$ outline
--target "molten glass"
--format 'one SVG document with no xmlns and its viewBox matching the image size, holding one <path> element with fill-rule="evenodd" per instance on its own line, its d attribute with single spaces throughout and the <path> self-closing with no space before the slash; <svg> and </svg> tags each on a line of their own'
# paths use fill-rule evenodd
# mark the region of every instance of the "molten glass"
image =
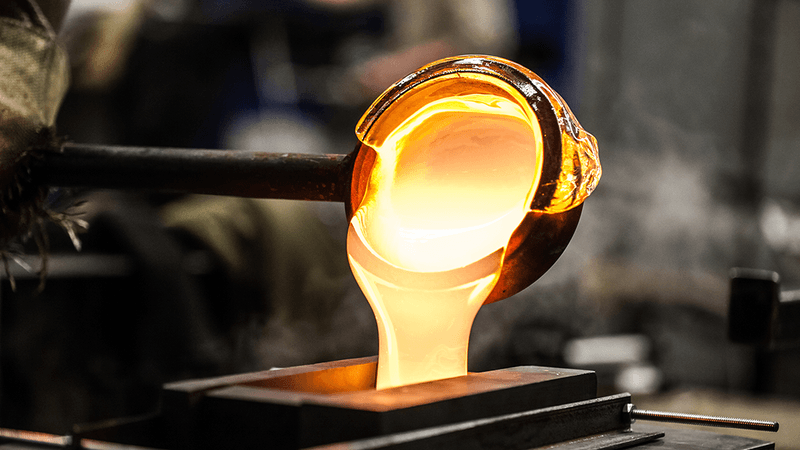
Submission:
<svg viewBox="0 0 800 450">
<path fill-rule="evenodd" d="M 374 155 L 367 182 L 349 225 L 347 243 L 350 265 L 375 314 L 379 330 L 378 389 L 466 375 L 469 334 L 476 313 L 499 279 L 510 237 L 533 208 L 546 212 L 562 211 L 580 204 L 593 188 L 599 175 L 594 141 L 572 118 L 563 134 L 568 134 L 567 157 L 558 162 L 558 181 L 548 184 L 544 198 L 539 188 L 548 155 L 547 136 L 537 115 L 538 102 L 556 100 L 560 108 L 552 107 L 555 116 L 572 117 L 562 100 L 532 73 L 508 61 L 492 58 L 462 58 L 445 60 L 426 66 L 389 89 L 362 118 L 356 134 Z M 490 71 L 474 70 L 485 62 L 509 70 L 520 79 L 508 79 Z M 540 97 L 533 102 L 521 83 L 526 79 Z M 594 157 L 580 159 L 587 142 Z M 530 84 L 531 74 L 541 86 Z"/>
</svg>

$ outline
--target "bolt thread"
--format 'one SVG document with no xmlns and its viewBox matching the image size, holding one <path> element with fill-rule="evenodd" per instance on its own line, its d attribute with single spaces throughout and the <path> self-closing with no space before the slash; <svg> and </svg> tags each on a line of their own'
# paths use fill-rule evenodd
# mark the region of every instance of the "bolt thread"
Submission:
<svg viewBox="0 0 800 450">
<path fill-rule="evenodd" d="M 656 421 L 711 426 L 777 432 L 780 425 L 776 422 L 748 419 L 725 417 L 702 415 L 657 411 L 634 409 L 630 412 L 631 419 L 651 420 Z"/>
</svg>

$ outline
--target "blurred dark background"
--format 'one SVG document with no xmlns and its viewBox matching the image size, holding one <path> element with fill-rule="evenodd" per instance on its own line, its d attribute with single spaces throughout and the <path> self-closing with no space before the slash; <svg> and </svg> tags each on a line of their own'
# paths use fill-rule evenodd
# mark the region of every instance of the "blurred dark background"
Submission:
<svg viewBox="0 0 800 450">
<path fill-rule="evenodd" d="M 538 73 L 565 98 L 584 127 L 598 139 L 603 172 L 599 187 L 587 201 L 577 233 L 560 261 L 537 283 L 514 297 L 483 308 L 473 326 L 469 369 L 476 371 L 519 365 L 579 366 L 599 370 L 602 391 L 632 391 L 638 405 L 721 415 L 742 415 L 782 422 L 778 442 L 796 446 L 800 432 L 790 419 L 800 411 L 800 358 L 795 347 L 776 348 L 731 343 L 725 331 L 731 267 L 748 267 L 778 271 L 783 289 L 800 288 L 800 91 L 800 2 L 793 0 L 572 1 L 340 0 L 273 1 L 167 0 L 105 2 L 74 0 L 61 36 L 72 58 L 72 87 L 59 113 L 58 132 L 77 142 L 312 153 L 346 153 L 355 146 L 354 125 L 372 101 L 392 83 L 422 65 L 442 57 L 468 53 L 492 54 L 514 60 Z M 43 293 L 37 293 L 38 276 L 12 266 L 19 285 L 15 293 L 4 279 L 0 317 L 0 426 L 65 434 L 73 424 L 152 411 L 157 405 L 159 387 L 163 382 L 376 354 L 377 336 L 371 311 L 350 274 L 344 246 L 346 226 L 343 205 L 144 193 L 63 192 L 69 198 L 87 201 L 79 209 L 90 223 L 79 254 L 59 229 L 51 233 L 50 275 Z M 36 257 L 22 258 L 36 270 Z"/>
</svg>

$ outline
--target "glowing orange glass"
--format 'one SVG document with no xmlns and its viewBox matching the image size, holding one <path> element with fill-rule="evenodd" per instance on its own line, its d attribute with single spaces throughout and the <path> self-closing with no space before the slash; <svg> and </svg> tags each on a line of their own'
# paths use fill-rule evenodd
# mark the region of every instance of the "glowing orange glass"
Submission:
<svg viewBox="0 0 800 450">
<path fill-rule="evenodd" d="M 351 219 L 347 241 L 349 261 L 354 274 L 371 305 L 378 324 L 380 340 L 377 387 L 382 388 L 466 375 L 469 334 L 475 315 L 498 279 L 510 237 L 531 210 L 554 214 L 578 206 L 593 190 L 600 175 L 595 139 L 581 128 L 561 98 L 533 73 L 510 61 L 489 57 L 459 57 L 432 63 L 396 83 L 373 104 L 358 124 L 357 136 L 375 154 L 367 185 Z"/>
</svg>

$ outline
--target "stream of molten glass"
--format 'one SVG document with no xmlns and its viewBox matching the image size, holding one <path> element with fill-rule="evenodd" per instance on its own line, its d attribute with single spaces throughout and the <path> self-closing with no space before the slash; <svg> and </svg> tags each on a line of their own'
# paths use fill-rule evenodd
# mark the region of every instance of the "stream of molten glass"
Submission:
<svg viewBox="0 0 800 450">
<path fill-rule="evenodd" d="M 466 375 L 469 335 L 475 315 L 498 279 L 509 237 L 525 217 L 538 183 L 542 157 L 541 131 L 531 112 L 509 98 L 491 94 L 469 94 L 442 98 L 422 105 L 374 148 L 377 154 L 365 196 L 351 220 L 347 240 L 350 265 L 375 314 L 379 330 L 378 389 Z"/>
</svg>

